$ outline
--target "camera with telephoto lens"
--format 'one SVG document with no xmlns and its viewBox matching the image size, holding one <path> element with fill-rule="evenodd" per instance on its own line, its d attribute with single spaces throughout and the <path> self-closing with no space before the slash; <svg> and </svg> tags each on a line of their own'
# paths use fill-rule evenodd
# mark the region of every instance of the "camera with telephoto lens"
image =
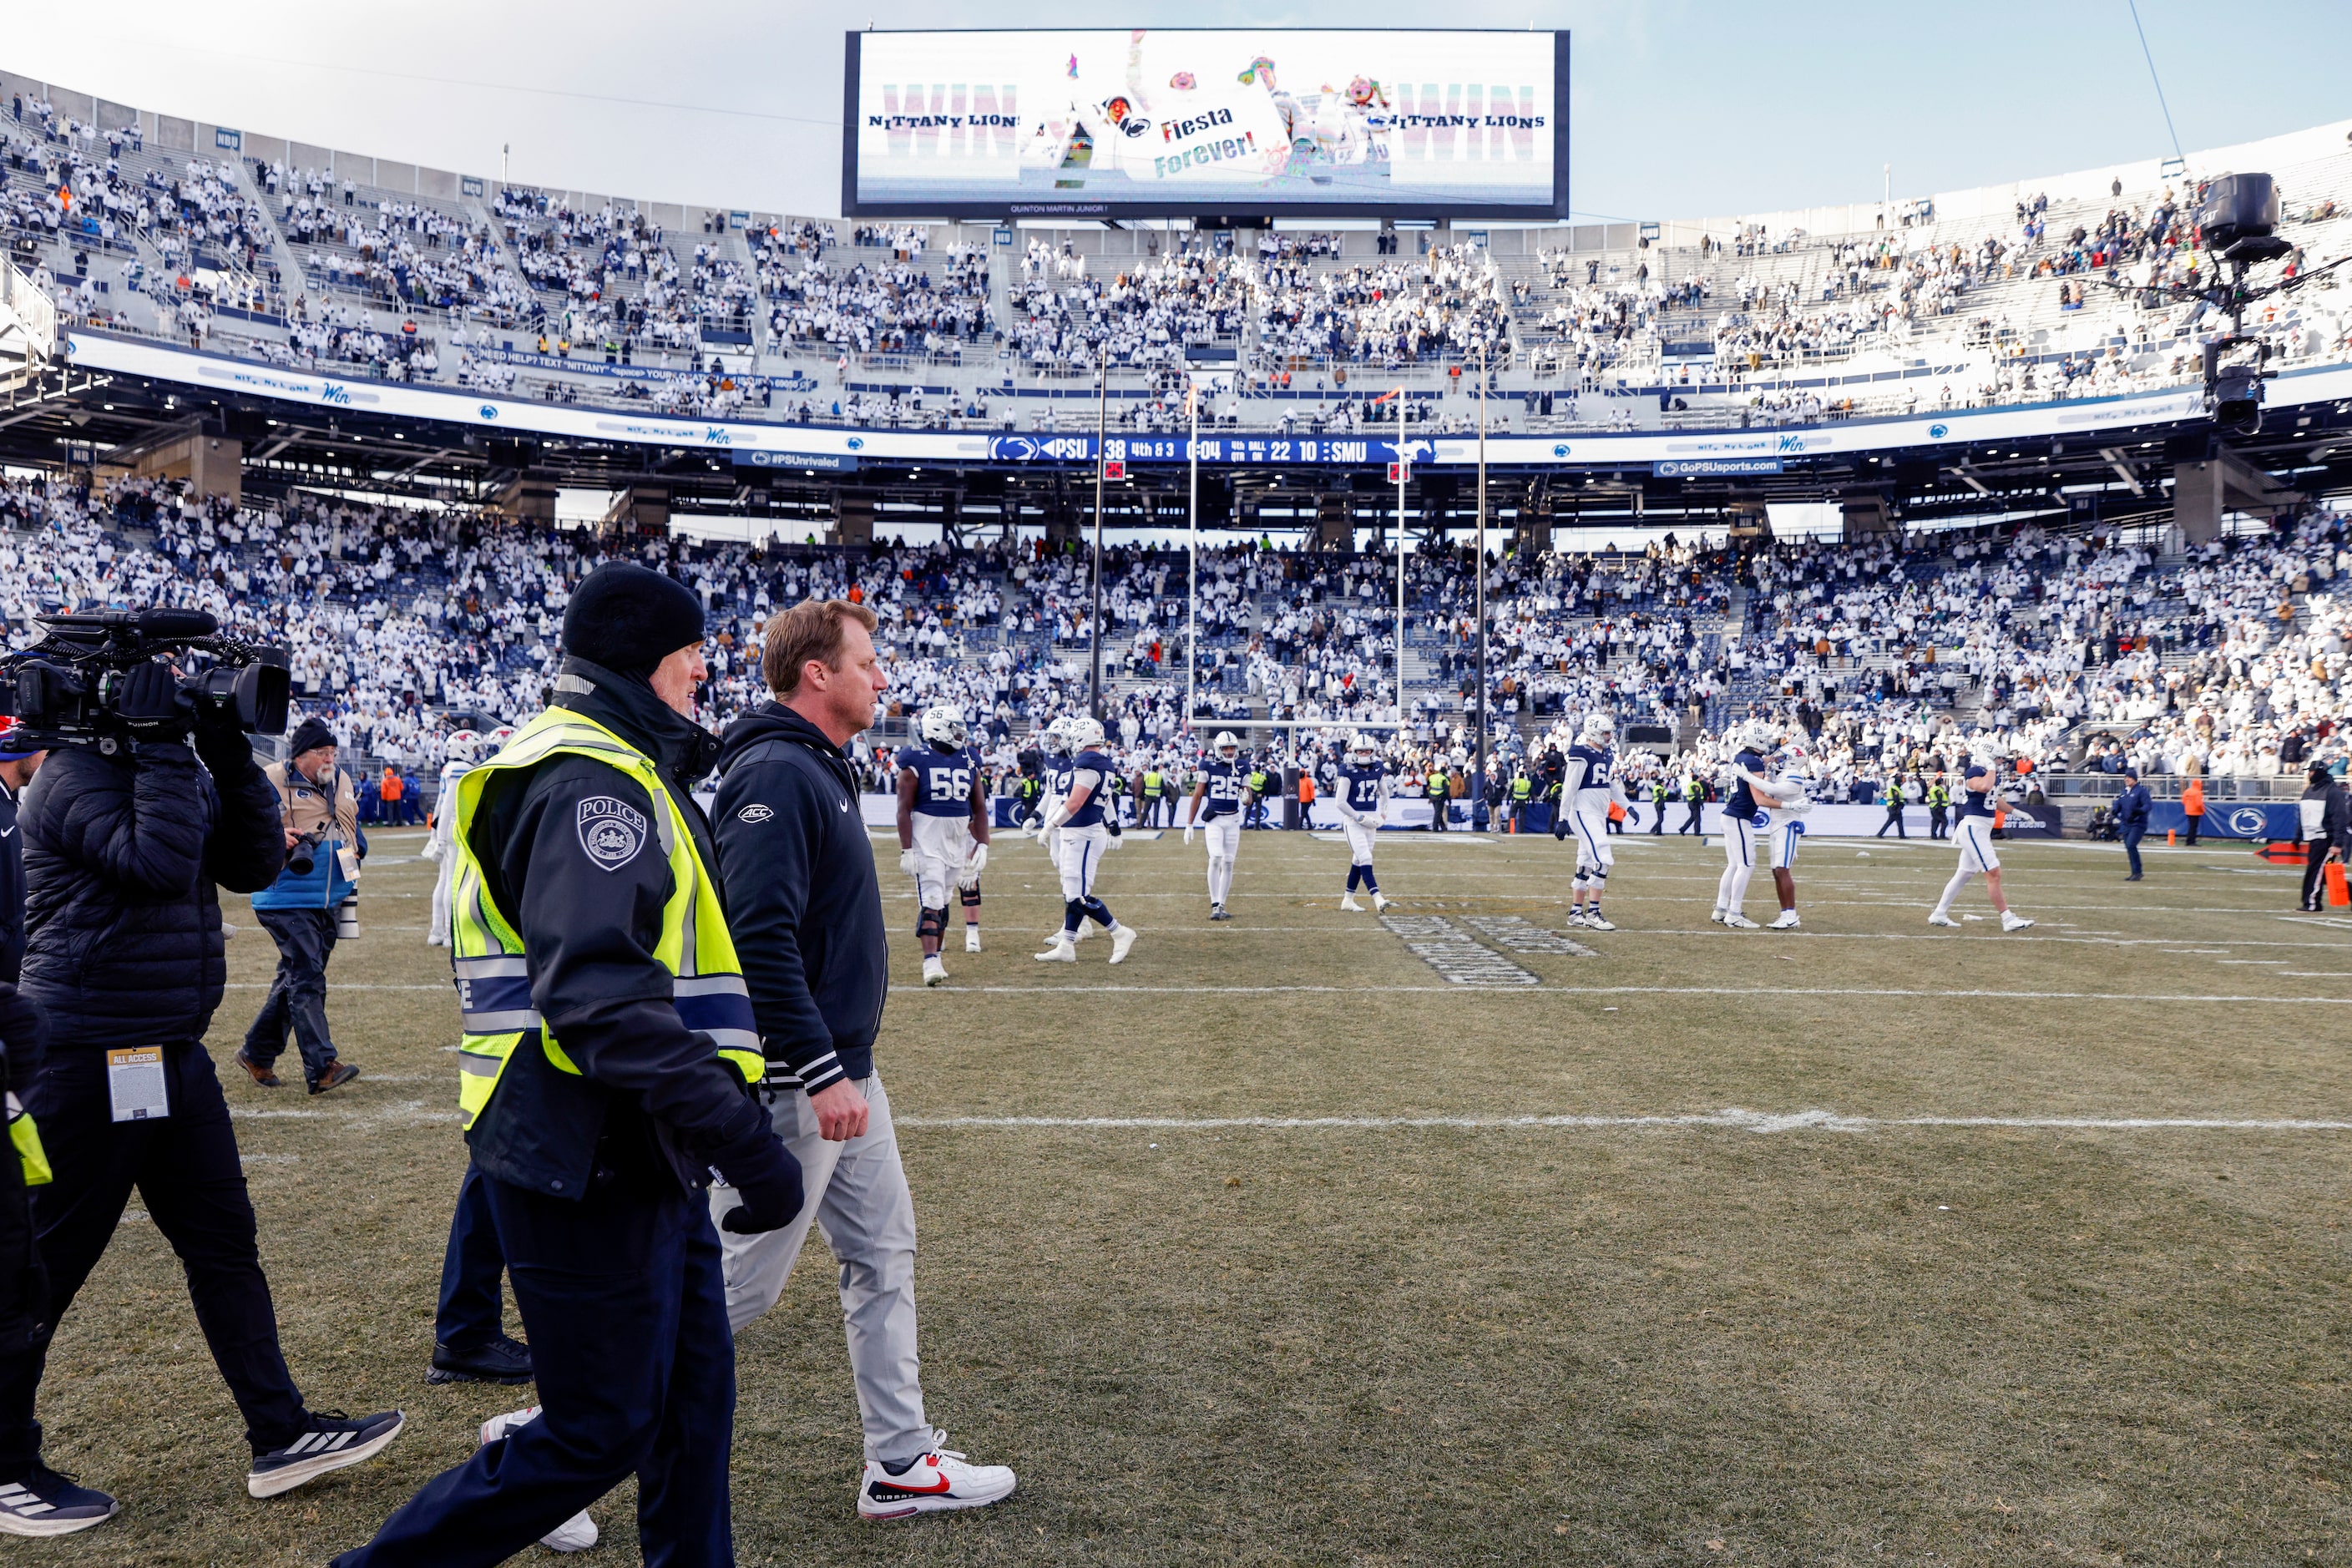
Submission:
<svg viewBox="0 0 2352 1568">
<path fill-rule="evenodd" d="M 16 718 L 29 748 L 87 747 L 112 756 L 131 739 L 131 727 L 120 711 L 121 691 L 133 670 L 160 658 L 205 657 L 209 666 L 179 677 L 176 729 L 183 735 L 201 721 L 227 724 L 247 734 L 283 732 L 290 693 L 289 656 L 285 648 L 257 645 L 220 632 L 215 616 L 197 609 L 152 607 L 37 617 L 47 632 L 44 640 L 26 649 L 0 656 L 0 712 Z"/>
<path fill-rule="evenodd" d="M 320 828 L 299 835 L 288 848 L 285 865 L 287 872 L 299 877 L 308 877 L 315 870 L 317 854 L 324 839 L 325 830 Z"/>
</svg>

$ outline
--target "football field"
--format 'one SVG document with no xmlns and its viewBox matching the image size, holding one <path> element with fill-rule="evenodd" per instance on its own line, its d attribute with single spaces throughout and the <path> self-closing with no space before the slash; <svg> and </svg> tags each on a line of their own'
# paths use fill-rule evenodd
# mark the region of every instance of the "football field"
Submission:
<svg viewBox="0 0 2352 1568">
<path fill-rule="evenodd" d="M 1306 833 L 1244 834 L 1227 923 L 1208 923 L 1202 849 L 1170 833 L 1108 856 L 1098 891 L 1142 936 L 1119 967 L 1097 936 L 1071 967 L 1031 961 L 1061 901 L 1038 847 L 1002 833 L 985 880 L 986 952 L 947 952 L 950 985 L 924 991 L 894 839 L 877 838 L 897 977 L 877 1052 L 916 1196 L 926 1401 L 955 1447 L 1020 1470 L 1021 1490 L 998 1509 L 880 1527 L 853 1515 L 859 1436 L 830 1262 L 814 1240 L 782 1305 L 740 1339 L 733 1492 L 738 1552 L 745 1563 L 2352 1563 L 2347 1192 L 2352 1171 L 2352 917 L 2298 917 L 2294 877 L 2231 845 L 2151 854 L 2137 885 L 2108 845 L 2009 845 L 2010 897 L 2038 926 L 2004 936 L 1976 883 L 1957 932 L 1924 923 L 1955 858 L 1948 844 L 1814 841 L 1799 868 L 1801 931 L 1727 931 L 1706 919 L 1723 856 L 1690 838 L 1621 838 L 1605 933 L 1566 928 L 1573 847 L 1538 838 L 1383 834 L 1378 866 L 1389 916 L 1339 911 L 1346 847 Z M 241 900 L 229 901 L 231 992 L 211 1036 L 238 1125 L 289 1363 L 314 1405 L 409 1411 L 411 1428 L 383 1459 L 267 1503 L 244 1496 L 241 1424 L 204 1350 L 170 1249 L 135 1210 L 61 1329 L 41 1407 L 56 1468 L 122 1498 L 118 1520 L 63 1542 L 11 1542 L 12 1563 L 314 1563 L 354 1543 L 530 1390 L 424 1384 L 448 1206 L 462 1171 L 446 958 L 422 938 L 432 875 L 417 834 L 384 834 L 364 880 L 362 938 L 335 955 L 330 1002 L 341 1049 L 366 1076 L 326 1098 L 254 1088 L 229 1062 L 275 957 Z M 629 1494 L 598 1503 L 599 1564 L 637 1562 Z M 1757 873 L 1746 912 L 1771 919 L 1769 874 Z"/>
</svg>

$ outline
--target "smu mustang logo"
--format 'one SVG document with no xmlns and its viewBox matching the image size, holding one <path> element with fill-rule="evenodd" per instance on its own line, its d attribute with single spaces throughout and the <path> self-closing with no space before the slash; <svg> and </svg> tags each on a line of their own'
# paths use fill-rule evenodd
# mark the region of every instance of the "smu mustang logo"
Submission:
<svg viewBox="0 0 2352 1568">
<path fill-rule="evenodd" d="M 635 858 L 646 841 L 647 819 L 632 806 L 611 796 L 595 796 L 582 800 L 577 809 L 576 826 L 580 841 L 592 861 L 607 872 L 616 870 Z"/>
</svg>

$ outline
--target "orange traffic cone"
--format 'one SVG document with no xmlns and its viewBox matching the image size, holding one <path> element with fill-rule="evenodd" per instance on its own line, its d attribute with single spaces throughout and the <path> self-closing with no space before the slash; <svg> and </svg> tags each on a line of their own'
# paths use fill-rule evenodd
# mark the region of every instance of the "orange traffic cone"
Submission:
<svg viewBox="0 0 2352 1568">
<path fill-rule="evenodd" d="M 2177 835 L 2175 830 L 2168 829 L 2167 838 L 2168 847 L 2175 847 L 2177 843 Z"/>
</svg>

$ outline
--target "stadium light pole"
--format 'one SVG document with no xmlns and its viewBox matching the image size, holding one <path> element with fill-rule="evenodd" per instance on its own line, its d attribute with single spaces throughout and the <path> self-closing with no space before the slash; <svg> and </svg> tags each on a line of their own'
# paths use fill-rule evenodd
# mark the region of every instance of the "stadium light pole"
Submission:
<svg viewBox="0 0 2352 1568">
<path fill-rule="evenodd" d="M 1089 692 L 1089 714 L 1099 722 L 1102 716 L 1102 587 L 1103 514 L 1106 450 L 1107 363 L 1097 358 L 1097 419 L 1092 573 L 1091 668 Z"/>
<path fill-rule="evenodd" d="M 1190 470 L 1188 507 L 1188 580 L 1186 653 L 1188 665 L 1186 710 L 1180 732 L 1190 736 L 1197 710 L 1197 689 L 1198 510 L 1199 447 L 1198 439 L 1198 380 L 1187 375 L 1187 398 L 1190 429 L 1188 450 Z"/>
<path fill-rule="evenodd" d="M 1475 753 L 1471 817 L 1474 825 L 1477 805 L 1485 800 L 1487 744 L 1487 703 L 1488 648 L 1485 562 L 1487 523 L 1486 455 L 1488 385 L 1487 345 L 1482 338 L 1479 355 L 1479 432 L 1475 572 L 1477 638 Z"/>
</svg>

